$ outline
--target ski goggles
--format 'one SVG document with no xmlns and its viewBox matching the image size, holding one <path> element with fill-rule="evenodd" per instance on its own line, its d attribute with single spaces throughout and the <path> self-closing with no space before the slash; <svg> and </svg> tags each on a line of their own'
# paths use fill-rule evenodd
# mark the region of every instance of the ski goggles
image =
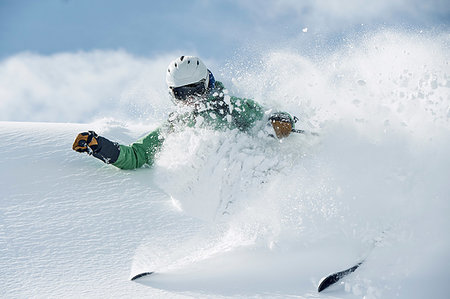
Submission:
<svg viewBox="0 0 450 299">
<path fill-rule="evenodd" d="M 206 91 L 205 80 L 201 80 L 201 81 L 187 85 L 182 86 L 178 87 L 171 87 L 169 88 L 171 93 L 173 97 L 179 100 L 184 101 L 190 96 L 199 96 L 205 94 Z"/>
</svg>

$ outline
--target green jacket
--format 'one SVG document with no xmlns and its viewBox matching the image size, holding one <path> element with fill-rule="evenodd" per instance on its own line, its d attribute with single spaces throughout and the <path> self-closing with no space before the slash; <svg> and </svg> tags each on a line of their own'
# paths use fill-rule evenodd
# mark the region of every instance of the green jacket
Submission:
<svg viewBox="0 0 450 299">
<path fill-rule="evenodd" d="M 144 137 L 129 146 L 124 145 L 120 145 L 120 153 L 118 159 L 113 165 L 122 169 L 133 169 L 141 167 L 145 164 L 152 165 L 154 162 L 156 154 L 161 148 L 164 142 L 164 136 L 172 132 L 177 128 L 190 127 L 195 127 L 210 128 L 218 130 L 233 129 L 238 129 L 242 131 L 247 131 L 252 128 L 257 121 L 263 119 L 264 111 L 262 107 L 254 101 L 250 99 L 239 98 L 227 95 L 221 82 L 216 81 L 214 90 L 211 91 L 209 96 L 205 100 L 199 101 L 191 111 L 184 113 L 172 113 L 164 124 Z"/>
</svg>

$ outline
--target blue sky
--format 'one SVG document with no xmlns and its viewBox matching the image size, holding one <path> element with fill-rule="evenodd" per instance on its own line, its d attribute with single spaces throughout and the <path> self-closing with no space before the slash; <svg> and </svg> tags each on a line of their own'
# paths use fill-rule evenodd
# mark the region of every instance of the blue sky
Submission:
<svg viewBox="0 0 450 299">
<path fill-rule="evenodd" d="M 342 41 L 346 36 L 383 27 L 400 27 L 409 30 L 430 30 L 436 28 L 447 30 L 450 23 L 450 6 L 446 0 L 425 1 L 411 0 L 368 1 L 346 0 L 335 1 L 313 0 L 300 1 L 288 0 L 269 1 L 241 0 L 209 1 L 205 0 L 185 1 L 181 0 L 161 1 L 130 0 L 126 1 L 112 0 L 0 0 L 0 59 L 25 51 L 29 51 L 44 55 L 62 52 L 90 51 L 96 49 L 123 49 L 132 54 L 149 57 L 167 52 L 180 51 L 196 53 L 204 57 L 225 60 L 250 47 L 264 48 L 287 44 L 297 47 L 312 46 L 316 48 L 326 48 Z M 308 28 L 307 33 L 302 30 Z"/>
</svg>

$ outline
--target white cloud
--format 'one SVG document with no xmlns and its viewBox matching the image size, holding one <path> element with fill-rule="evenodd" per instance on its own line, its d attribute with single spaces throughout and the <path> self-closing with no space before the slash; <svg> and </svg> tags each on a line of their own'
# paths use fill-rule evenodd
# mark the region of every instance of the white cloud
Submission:
<svg viewBox="0 0 450 299">
<path fill-rule="evenodd" d="M 167 55 L 153 59 L 135 57 L 123 51 L 91 51 L 93 52 L 62 53 L 46 56 L 29 53 L 23 53 L 10 57 L 0 63 L 0 120 L 30 121 L 73 122 L 89 122 L 99 116 L 137 118 L 145 118 L 160 110 L 164 110 L 169 104 L 165 85 L 164 76 L 167 65 L 173 59 L 174 55 Z"/>
</svg>

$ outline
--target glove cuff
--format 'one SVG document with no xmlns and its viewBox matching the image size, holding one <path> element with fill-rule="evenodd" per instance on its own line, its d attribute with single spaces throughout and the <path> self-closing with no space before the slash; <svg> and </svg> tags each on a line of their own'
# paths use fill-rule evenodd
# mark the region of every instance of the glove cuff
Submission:
<svg viewBox="0 0 450 299">
<path fill-rule="evenodd" d="M 112 164 L 116 162 L 119 156 L 120 152 L 120 147 L 118 143 L 117 142 L 113 142 L 101 136 L 98 136 L 97 139 L 98 145 L 97 149 L 93 152 L 93 156 L 101 160 L 107 164 Z"/>
</svg>

